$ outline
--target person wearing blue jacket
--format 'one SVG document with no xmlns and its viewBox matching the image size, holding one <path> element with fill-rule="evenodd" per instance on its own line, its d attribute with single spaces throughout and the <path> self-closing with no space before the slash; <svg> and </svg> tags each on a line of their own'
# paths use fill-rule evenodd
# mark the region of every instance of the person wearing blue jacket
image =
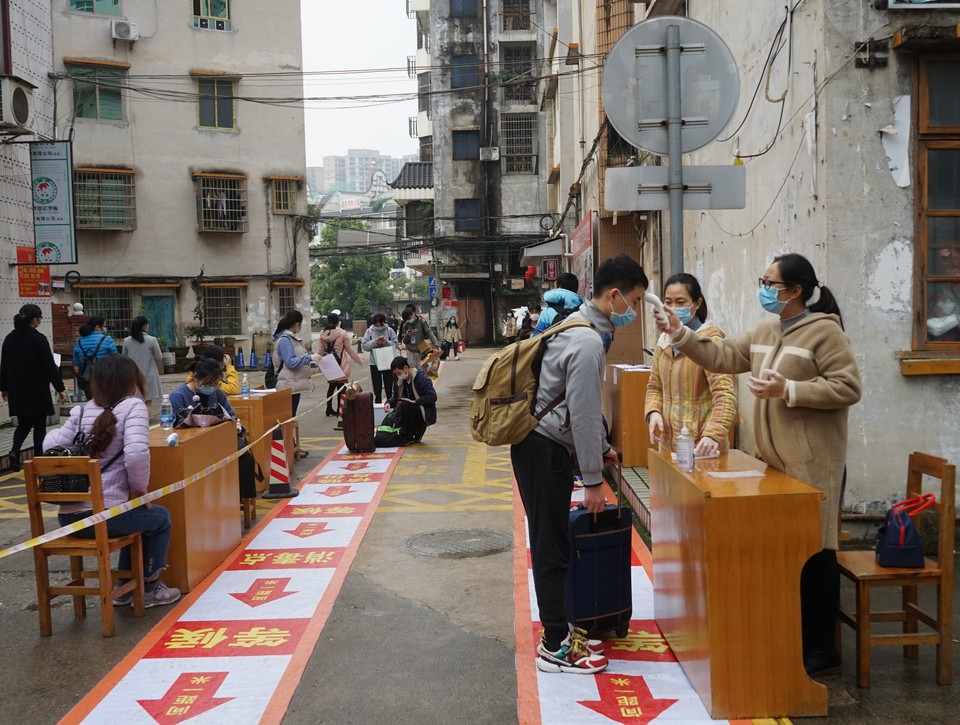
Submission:
<svg viewBox="0 0 960 725">
<path fill-rule="evenodd" d="M 235 412 L 229 402 L 225 393 L 220 389 L 219 384 L 222 374 L 219 362 L 210 358 L 200 358 L 195 361 L 190 380 L 174 389 L 169 396 L 170 402 L 175 417 L 184 409 L 193 405 L 193 396 L 199 396 L 201 406 L 209 406 L 219 403 L 232 418 L 236 418 Z"/>
<path fill-rule="evenodd" d="M 541 312 L 537 323 L 531 336 L 536 336 L 551 326 L 559 317 L 564 318 L 571 313 L 579 309 L 583 302 L 582 297 L 578 294 L 579 282 L 576 276 L 571 273 L 564 273 L 559 276 L 556 283 L 556 288 L 545 293 L 544 298 L 545 305 Z"/>
<path fill-rule="evenodd" d="M 113 339 L 105 333 L 106 324 L 104 318 L 100 316 L 91 316 L 85 324 L 81 326 L 79 330 L 80 336 L 76 342 L 72 355 L 75 374 L 79 374 L 81 366 L 85 359 L 93 363 L 109 355 L 119 353 Z M 80 384 L 87 400 L 92 400 L 92 393 L 89 382 Z"/>
</svg>

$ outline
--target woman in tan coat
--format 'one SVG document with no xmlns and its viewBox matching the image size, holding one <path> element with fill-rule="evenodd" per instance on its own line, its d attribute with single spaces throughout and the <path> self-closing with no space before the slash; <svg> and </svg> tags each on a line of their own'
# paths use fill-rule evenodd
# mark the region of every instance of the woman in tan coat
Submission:
<svg viewBox="0 0 960 725">
<path fill-rule="evenodd" d="M 747 387 L 754 396 L 754 421 L 757 447 L 767 464 L 824 492 L 827 497 L 821 507 L 822 550 L 808 561 L 801 576 L 801 605 L 805 668 L 809 674 L 823 674 L 841 665 L 834 639 L 839 593 L 839 573 L 836 559 L 838 519 L 845 477 L 848 409 L 862 397 L 858 367 L 843 327 L 839 308 L 829 288 L 819 283 L 811 263 L 799 254 L 786 254 L 775 258 L 759 281 L 759 302 L 764 309 L 778 316 L 736 340 L 703 337 L 681 324 L 674 312 L 667 308 L 668 321 L 658 316 L 658 325 L 684 354 L 707 370 L 726 373 L 751 372 Z M 816 292 L 816 302 L 808 305 Z"/>
<path fill-rule="evenodd" d="M 333 354 L 343 374 L 341 378 L 334 380 L 328 380 L 326 415 L 329 417 L 337 415 L 339 410 L 339 397 L 336 398 L 336 411 L 334 407 L 334 400 L 329 399 L 341 385 L 349 381 L 351 368 L 348 357 L 358 364 L 362 364 L 362 359 L 352 346 L 349 333 L 340 328 L 340 316 L 332 312 L 328 317 L 327 325 L 320 335 L 320 355 Z"/>
</svg>

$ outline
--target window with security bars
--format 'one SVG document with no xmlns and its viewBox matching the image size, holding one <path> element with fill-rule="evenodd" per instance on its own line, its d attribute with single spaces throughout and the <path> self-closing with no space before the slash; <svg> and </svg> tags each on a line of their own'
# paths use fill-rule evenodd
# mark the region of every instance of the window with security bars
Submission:
<svg viewBox="0 0 960 725">
<path fill-rule="evenodd" d="M 505 31 L 521 31 L 530 30 L 531 26 L 531 15 L 530 0 L 502 0 L 501 3 L 503 23 L 501 28 Z"/>
<path fill-rule="evenodd" d="M 501 67 L 499 75 L 503 93 L 503 103 L 508 104 L 536 104 L 536 86 L 534 68 L 535 46 L 531 44 L 519 44 L 511 45 L 503 44 L 501 48 L 503 53 Z"/>
<path fill-rule="evenodd" d="M 199 232 L 231 232 L 242 233 L 248 231 L 247 205 L 247 181 L 246 177 L 223 175 L 200 175 L 195 177 L 197 200 L 197 219 Z"/>
<path fill-rule="evenodd" d="M 231 129 L 235 128 L 235 81 L 231 79 L 208 79 L 202 78 L 197 80 L 198 104 L 198 125 L 202 128 L 208 128 Z"/>
<path fill-rule="evenodd" d="M 203 290 L 204 306 L 204 324 L 214 336 L 233 335 L 241 334 L 241 313 L 242 289 L 238 287 L 227 287 L 205 286 Z"/>
<path fill-rule="evenodd" d="M 80 301 L 83 306 L 85 314 L 89 316 L 100 316 L 104 318 L 108 333 L 117 341 L 122 341 L 128 334 L 133 315 L 132 310 L 130 289 L 124 288 L 95 288 L 95 289 L 80 289 Z"/>
<path fill-rule="evenodd" d="M 960 185 L 957 181 L 960 174 L 960 56 L 937 55 L 920 57 L 917 79 L 919 83 L 919 121 L 915 143 L 919 182 L 915 207 L 918 211 L 916 241 L 915 285 L 918 292 L 919 309 L 914 319 L 918 327 L 915 333 L 916 348 L 931 350 L 960 350 Z"/>
<path fill-rule="evenodd" d="M 504 166 L 504 173 L 511 174 L 537 174 L 537 146 L 538 126 L 536 113 L 516 113 L 514 114 L 501 114 L 501 126 L 500 130 L 501 146 L 501 156 Z"/>
<path fill-rule="evenodd" d="M 417 77 L 418 83 L 418 112 L 426 112 L 428 118 L 430 118 L 431 108 L 431 77 L 429 72 L 419 73 Z"/>
<path fill-rule="evenodd" d="M 87 229 L 131 231 L 136 230 L 135 176 L 132 170 L 106 170 L 102 171 L 82 170 L 74 172 L 74 188 L 76 223 L 77 229 Z"/>
<path fill-rule="evenodd" d="M 278 288 L 278 314 L 281 318 L 290 312 L 296 309 L 296 297 L 297 287 L 284 286 Z"/>
<path fill-rule="evenodd" d="M 79 12 L 83 12 L 106 15 L 119 15 L 119 0 L 70 0 L 70 9 Z"/>
<path fill-rule="evenodd" d="M 104 120 L 123 120 L 121 85 L 125 73 L 114 69 L 96 68 L 75 68 L 70 70 L 70 75 L 73 80 L 73 103 L 74 115 L 78 118 L 86 118 Z"/>
<path fill-rule="evenodd" d="M 193 0 L 194 27 L 205 29 L 220 30 L 232 30 L 230 15 L 230 0 Z"/>
<path fill-rule="evenodd" d="M 275 214 L 295 214 L 298 200 L 298 181 L 291 179 L 272 179 L 272 188 L 273 210 Z"/>
</svg>

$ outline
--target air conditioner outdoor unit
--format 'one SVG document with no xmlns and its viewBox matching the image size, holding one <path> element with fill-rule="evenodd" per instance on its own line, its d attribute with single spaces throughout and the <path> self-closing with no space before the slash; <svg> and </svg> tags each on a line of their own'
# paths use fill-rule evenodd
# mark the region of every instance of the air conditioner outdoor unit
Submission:
<svg viewBox="0 0 960 725">
<path fill-rule="evenodd" d="M 480 160 L 485 161 L 499 161 L 500 157 L 500 151 L 499 147 L 480 147 Z"/>
<path fill-rule="evenodd" d="M 118 18 L 111 21 L 111 31 L 113 40 L 121 40 L 133 42 L 140 39 L 138 23 Z"/>
<path fill-rule="evenodd" d="M 10 77 L 1 77 L 0 82 L 0 128 L 32 132 L 33 128 L 34 102 L 32 86 Z"/>
</svg>

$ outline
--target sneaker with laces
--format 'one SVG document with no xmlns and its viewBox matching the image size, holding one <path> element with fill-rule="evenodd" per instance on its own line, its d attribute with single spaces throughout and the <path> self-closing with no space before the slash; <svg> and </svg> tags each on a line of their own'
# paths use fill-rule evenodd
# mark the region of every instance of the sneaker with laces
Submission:
<svg viewBox="0 0 960 725">
<path fill-rule="evenodd" d="M 172 587 L 168 587 L 162 582 L 158 580 L 155 587 L 149 591 L 145 591 L 144 600 L 145 608 L 167 605 L 174 603 L 181 597 L 181 593 L 179 589 Z"/>
<path fill-rule="evenodd" d="M 536 666 L 541 671 L 551 673 L 561 673 L 566 672 L 578 674 L 592 674 L 604 670 L 608 665 L 608 661 L 605 657 L 591 654 L 584 646 L 581 640 L 575 639 L 568 635 L 562 642 L 559 650 L 552 652 L 547 649 L 543 640 L 538 644 Z"/>
<path fill-rule="evenodd" d="M 588 651 L 594 655 L 603 655 L 605 651 L 604 643 L 601 640 L 589 638 L 587 630 L 577 627 L 570 622 L 569 627 L 571 639 L 575 641 L 579 640 Z"/>
</svg>

